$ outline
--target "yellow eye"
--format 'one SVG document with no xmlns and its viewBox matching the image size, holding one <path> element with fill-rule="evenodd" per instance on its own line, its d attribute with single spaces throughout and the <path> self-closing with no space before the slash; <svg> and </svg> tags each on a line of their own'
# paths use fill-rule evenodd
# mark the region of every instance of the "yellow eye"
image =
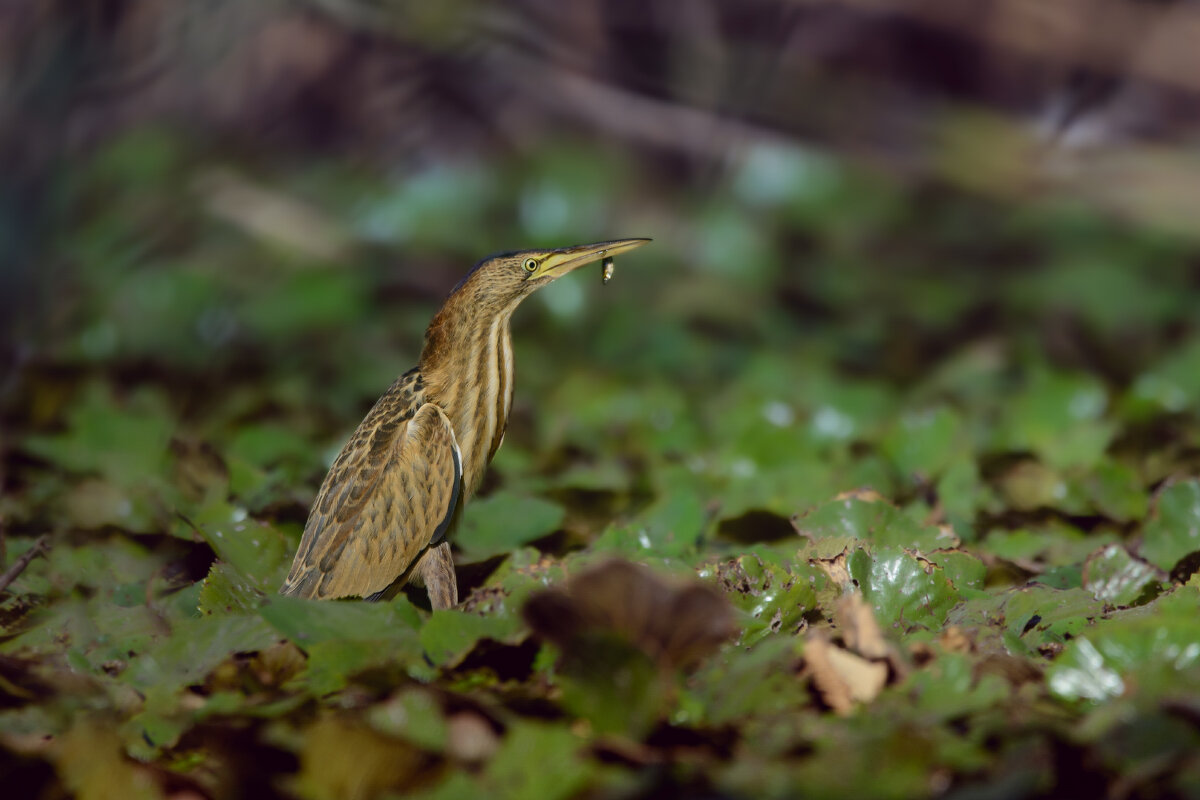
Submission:
<svg viewBox="0 0 1200 800">
<path fill-rule="evenodd" d="M 523 266 L 524 270 L 531 273 L 534 272 L 537 266 L 537 261 L 533 258 L 529 258 L 524 261 Z"/>
</svg>

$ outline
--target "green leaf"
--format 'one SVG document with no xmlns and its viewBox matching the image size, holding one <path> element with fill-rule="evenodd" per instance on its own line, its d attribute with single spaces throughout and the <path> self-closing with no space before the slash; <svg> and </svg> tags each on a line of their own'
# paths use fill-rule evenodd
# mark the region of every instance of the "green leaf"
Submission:
<svg viewBox="0 0 1200 800">
<path fill-rule="evenodd" d="M 609 527 L 591 546 L 595 552 L 614 552 L 640 559 L 651 552 L 654 556 L 677 558 L 693 553 L 709 526 L 710 521 L 700 494 L 694 487 L 679 487 L 669 491 L 630 522 Z"/>
<path fill-rule="evenodd" d="M 486 768 L 481 779 L 488 796 L 518 800 L 560 800 L 571 796 L 587 785 L 595 769 L 592 761 L 583 759 L 581 752 L 584 743 L 561 725 L 516 721 L 510 728 L 499 749 Z"/>
<path fill-rule="evenodd" d="M 230 614 L 251 612 L 258 608 L 264 596 L 253 581 L 227 563 L 217 561 L 203 581 L 200 590 L 198 607 L 201 613 L 208 615 L 217 614 Z"/>
<path fill-rule="evenodd" d="M 367 713 L 367 720 L 376 730 L 387 735 L 404 738 L 424 749 L 434 752 L 441 752 L 445 749 L 448 736 L 448 727 L 439 704 L 428 691 L 421 689 L 410 689 L 401 692 L 371 707 Z"/>
<path fill-rule="evenodd" d="M 1136 471 L 1128 465 L 1110 458 L 1104 458 L 1085 476 L 1079 481 L 1083 492 L 1099 512 L 1118 522 L 1124 522 L 1141 519 L 1146 515 L 1149 507 L 1149 497 Z"/>
<path fill-rule="evenodd" d="M 788 565 L 776 562 L 766 552 L 762 555 L 748 554 L 731 561 L 718 564 L 712 572 L 732 603 L 751 618 L 743 625 L 741 645 L 750 646 L 775 632 L 788 637 L 796 633 L 805 615 L 817 609 L 817 589 L 826 587 L 829 578 L 821 570 L 804 562 Z"/>
<path fill-rule="evenodd" d="M 420 623 L 417 610 L 401 596 L 389 602 L 370 603 L 358 601 L 322 601 L 274 595 L 262 602 L 259 613 L 270 625 L 302 649 L 320 642 L 369 641 L 384 639 L 407 640 L 413 638 Z"/>
<path fill-rule="evenodd" d="M 978 674 L 975 662 L 966 656 L 953 653 L 943 653 L 925 669 L 915 671 L 902 691 L 907 688 L 906 696 L 914 698 L 919 711 L 942 721 L 947 721 L 997 705 L 1011 696 L 1013 690 L 1001 676 L 993 674 Z"/>
<path fill-rule="evenodd" d="M 1068 700 L 1080 699 L 1098 701 L 1120 696 L 1131 689 L 1130 683 L 1136 682 L 1136 692 L 1150 698 L 1190 691 L 1200 673 L 1200 646 L 1196 640 L 1195 623 L 1200 607 L 1200 595 L 1194 587 L 1184 585 L 1146 610 L 1136 609 L 1097 623 L 1093 629 L 1069 642 L 1046 676 L 1051 693 Z"/>
<path fill-rule="evenodd" d="M 454 536 L 454 544 L 463 551 L 466 561 L 478 561 L 507 552 L 552 533 L 560 527 L 565 517 L 565 511 L 556 504 L 540 498 L 524 496 L 506 492 L 499 492 L 488 497 L 468 503 L 462 513 L 462 517 Z"/>
<path fill-rule="evenodd" d="M 503 642 L 508 641 L 522 632 L 524 626 L 516 616 L 481 616 L 455 609 L 434 611 L 420 630 L 420 643 L 430 661 L 439 666 L 454 666 L 484 637 Z"/>
<path fill-rule="evenodd" d="M 987 551 L 998 557 L 1019 563 L 1029 561 L 1052 567 L 1078 565 L 1099 546 L 1119 539 L 1112 531 L 1095 531 L 1087 534 L 1075 527 L 1054 519 L 1035 527 L 1021 528 L 1012 531 L 996 530 L 989 532 L 984 542 Z"/>
<path fill-rule="evenodd" d="M 962 551 L 940 551 L 927 555 L 928 559 L 942 568 L 947 578 L 960 593 L 967 590 L 978 591 L 983 590 L 987 571 L 987 566 L 975 555 Z"/>
<path fill-rule="evenodd" d="M 588 721 L 593 729 L 599 734 L 620 734 L 632 740 L 640 740 L 655 723 L 665 716 L 670 684 L 652 660 L 643 650 L 612 634 L 588 634 L 572 645 L 572 651 L 565 656 L 556 677 L 561 690 L 563 707 L 572 714 Z"/>
<path fill-rule="evenodd" d="M 701 718 L 688 720 L 694 724 L 724 725 L 756 717 L 784 715 L 806 704 L 808 691 L 794 671 L 798 657 L 795 638 L 786 636 L 765 638 L 752 647 L 726 651 L 737 657 L 715 658 L 703 665 L 689 685 Z"/>
<path fill-rule="evenodd" d="M 964 424 L 956 411 L 944 406 L 940 406 L 917 412 L 907 412 L 881 442 L 882 450 L 901 474 L 910 478 L 920 476 L 928 480 L 938 477 L 966 448 Z"/>
<path fill-rule="evenodd" d="M 873 554 L 859 548 L 847 558 L 847 565 L 851 578 L 858 582 L 864 597 L 872 606 L 881 625 L 900 623 L 907 627 L 918 626 L 933 630 L 940 629 L 949 611 L 960 599 L 960 594 L 942 569 L 894 546 L 874 547 Z"/>
<path fill-rule="evenodd" d="M 1004 420 L 998 431 L 998 447 L 1011 452 L 1033 451 L 1053 470 L 1075 466 L 1090 467 L 1098 461 L 1116 432 L 1116 425 L 1103 419 L 1109 400 L 1102 381 L 1087 375 L 1071 375 L 1040 369 L 1035 371 L 1024 390 L 1009 401 L 1004 408 Z"/>
<path fill-rule="evenodd" d="M 246 510 L 221 501 L 207 506 L 180 529 L 196 531 L 209 545 L 220 559 L 230 564 L 240 573 L 252 581 L 255 587 L 262 591 L 275 591 L 282 582 L 290 557 L 288 542 L 281 532 L 273 527 L 249 517 Z"/>
<path fill-rule="evenodd" d="M 1157 412 L 1177 413 L 1187 411 L 1194 413 L 1200 408 L 1200 337 L 1194 337 L 1180 349 L 1164 358 L 1136 379 L 1128 393 L 1126 405 L 1135 418 L 1146 418 Z"/>
<path fill-rule="evenodd" d="M 1149 562 L 1165 570 L 1171 570 L 1179 560 L 1190 553 L 1200 551 L 1200 479 L 1193 478 L 1172 484 L 1162 491 L 1157 498 L 1155 512 L 1145 525 L 1139 554 Z"/>
<path fill-rule="evenodd" d="M 209 616 L 181 621 L 174 626 L 169 635 L 131 661 L 127 670 L 121 674 L 121 680 L 143 690 L 153 688 L 160 693 L 202 681 L 212 669 L 236 653 L 260 650 L 278 641 L 279 635 L 256 616 L 224 617 Z"/>
<path fill-rule="evenodd" d="M 831 538 L 848 537 L 881 546 L 913 549 L 926 552 L 942 547 L 954 547 L 957 543 L 953 536 L 934 526 L 921 526 L 891 504 L 883 500 L 871 501 L 851 497 L 830 501 L 796 519 L 795 524 L 800 532 L 816 540 Z"/>
<path fill-rule="evenodd" d="M 945 513 L 947 520 L 959 538 L 965 541 L 975 540 L 977 534 L 974 528 L 975 520 L 978 510 L 987 501 L 988 495 L 987 488 L 980 477 L 977 464 L 974 458 L 963 457 L 952 460 L 946 468 L 936 486 L 937 497 Z"/>
<path fill-rule="evenodd" d="M 1061 589 L 1041 584 L 1032 584 L 1010 593 L 1004 601 L 1004 619 L 1008 633 L 1018 638 L 1028 647 L 1035 648 L 1044 644 L 1061 644 L 1082 631 L 1091 621 L 1104 613 L 1104 603 L 1094 598 L 1090 592 L 1078 587 Z"/>
<path fill-rule="evenodd" d="M 404 795 L 409 800 L 476 800 L 483 795 L 483 791 L 475 778 L 462 771 L 453 771 L 448 773 L 441 782 L 432 787 Z"/>
<path fill-rule="evenodd" d="M 1133 604 L 1149 585 L 1160 579 L 1158 571 L 1147 563 L 1134 557 L 1121 545 L 1111 544 L 1092 554 L 1084 566 L 1084 586 L 1098 599 L 1115 606 L 1127 606 Z"/>
<path fill-rule="evenodd" d="M 344 689 L 353 677 L 372 669 L 390 668 L 414 675 L 426 673 L 417 636 L 407 629 L 400 635 L 383 631 L 378 638 L 330 639 L 316 642 L 306 646 L 308 657 L 306 670 L 290 685 L 305 688 L 309 694 L 319 697 Z M 390 680 L 399 679 L 394 675 Z"/>
<path fill-rule="evenodd" d="M 118 486 L 128 489 L 139 487 L 148 479 L 157 479 L 163 474 L 168 455 L 167 445 L 176 426 L 162 394 L 149 388 L 136 391 L 122 405 L 116 402 L 103 384 L 90 384 L 68 412 L 68 427 L 64 433 L 26 437 L 21 444 L 28 451 L 50 461 L 61 468 L 75 473 L 101 475 Z"/>
</svg>

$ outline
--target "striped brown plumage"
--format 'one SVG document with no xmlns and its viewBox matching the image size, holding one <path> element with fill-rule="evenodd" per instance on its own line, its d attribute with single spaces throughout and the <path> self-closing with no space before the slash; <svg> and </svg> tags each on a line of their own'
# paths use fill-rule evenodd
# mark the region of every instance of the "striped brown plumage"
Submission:
<svg viewBox="0 0 1200 800">
<path fill-rule="evenodd" d="M 316 497 L 290 571 L 280 591 L 287 595 L 324 599 L 358 596 L 372 600 L 391 597 L 414 575 L 426 585 L 433 609 L 457 604 L 457 584 L 448 540 L 463 505 L 479 486 L 486 467 L 503 440 L 512 401 L 514 370 L 510 331 L 511 316 L 522 300 L 541 286 L 585 264 L 626 252 L 645 243 L 647 239 L 627 239 L 559 249 L 501 253 L 482 260 L 454 289 L 428 327 L 418 366 L 400 376 L 367 414 L 335 460 Z"/>
</svg>

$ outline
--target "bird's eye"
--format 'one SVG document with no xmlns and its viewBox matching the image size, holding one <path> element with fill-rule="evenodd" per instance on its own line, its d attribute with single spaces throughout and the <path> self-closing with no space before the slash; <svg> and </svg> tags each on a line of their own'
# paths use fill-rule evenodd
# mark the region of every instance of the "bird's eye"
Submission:
<svg viewBox="0 0 1200 800">
<path fill-rule="evenodd" d="M 537 261 L 533 258 L 529 258 L 524 261 L 523 266 L 524 270 L 531 273 L 536 269 L 537 265 Z"/>
</svg>

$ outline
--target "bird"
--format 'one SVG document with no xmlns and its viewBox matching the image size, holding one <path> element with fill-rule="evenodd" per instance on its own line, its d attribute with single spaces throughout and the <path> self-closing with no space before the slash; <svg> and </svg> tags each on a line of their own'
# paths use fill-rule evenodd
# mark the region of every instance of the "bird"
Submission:
<svg viewBox="0 0 1200 800">
<path fill-rule="evenodd" d="M 413 578 L 425 586 L 432 610 L 453 608 L 458 602 L 457 582 L 449 540 L 464 506 L 480 485 L 485 469 L 503 441 L 513 399 L 514 366 L 509 320 L 520 303 L 536 290 L 585 265 L 603 259 L 605 280 L 611 276 L 611 259 L 646 244 L 650 239 L 632 238 L 553 249 L 501 252 L 480 260 L 452 290 L 428 326 L 417 366 L 401 375 L 370 409 L 332 464 L 314 500 L 291 568 L 279 591 L 282 595 L 320 599 L 360 598 L 371 601 L 391 599 Z"/>
</svg>

